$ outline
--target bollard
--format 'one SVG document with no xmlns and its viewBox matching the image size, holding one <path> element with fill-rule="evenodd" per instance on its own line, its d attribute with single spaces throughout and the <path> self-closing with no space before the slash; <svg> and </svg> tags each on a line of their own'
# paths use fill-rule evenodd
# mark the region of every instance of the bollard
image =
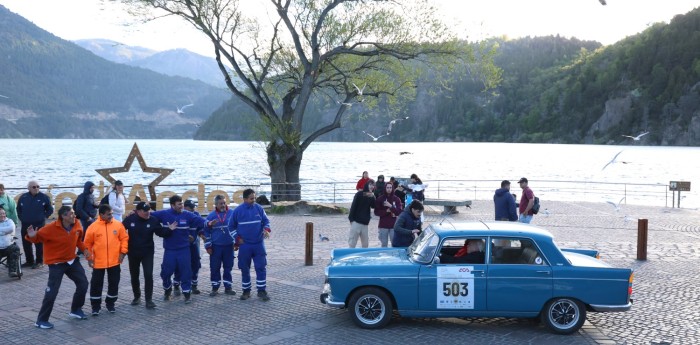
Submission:
<svg viewBox="0 0 700 345">
<path fill-rule="evenodd" d="M 314 239 L 313 234 L 313 222 L 306 222 L 306 232 L 305 255 L 305 266 L 313 266 L 313 243 Z"/>
<path fill-rule="evenodd" d="M 647 252 L 648 230 L 648 219 L 638 219 L 638 230 L 637 253 L 637 260 L 647 260 Z"/>
</svg>

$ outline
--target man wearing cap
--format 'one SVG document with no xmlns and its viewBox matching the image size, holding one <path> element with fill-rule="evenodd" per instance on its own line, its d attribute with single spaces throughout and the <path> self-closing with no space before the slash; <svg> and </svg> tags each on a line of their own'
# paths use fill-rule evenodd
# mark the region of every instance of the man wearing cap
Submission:
<svg viewBox="0 0 700 345">
<path fill-rule="evenodd" d="M 203 227 L 190 228 L 190 248 L 191 268 L 192 276 L 191 280 L 192 284 L 192 294 L 198 294 L 202 293 L 198 289 L 198 273 L 201 267 L 200 244 L 199 238 L 203 235 Z M 180 287 L 181 281 L 181 276 L 179 271 L 176 266 L 174 275 L 173 284 L 174 295 L 176 296 L 180 295 L 181 291 Z M 183 204 L 185 210 L 191 212 L 200 217 L 202 216 L 195 210 L 196 206 L 193 200 L 188 199 Z"/>
<path fill-rule="evenodd" d="M 531 223 L 533 216 L 532 208 L 534 204 L 534 200 L 535 196 L 532 190 L 528 186 L 528 178 L 522 177 L 518 183 L 522 189 L 522 193 L 521 198 L 519 204 L 519 222 L 526 223 Z"/>
<path fill-rule="evenodd" d="M 167 237 L 175 227 L 174 225 L 169 229 L 162 226 L 159 219 L 150 215 L 150 207 L 148 203 L 144 202 L 139 202 L 136 206 L 136 211 L 125 218 L 122 222 L 129 236 L 128 243 L 128 258 L 132 289 L 134 297 L 130 305 L 138 305 L 141 301 L 141 293 L 139 277 L 140 275 L 140 267 L 143 267 L 143 272 L 145 284 L 145 296 L 146 308 L 151 309 L 155 308 L 156 304 L 152 301 L 153 287 L 154 246 L 153 235 L 155 234 L 161 237 Z"/>
</svg>

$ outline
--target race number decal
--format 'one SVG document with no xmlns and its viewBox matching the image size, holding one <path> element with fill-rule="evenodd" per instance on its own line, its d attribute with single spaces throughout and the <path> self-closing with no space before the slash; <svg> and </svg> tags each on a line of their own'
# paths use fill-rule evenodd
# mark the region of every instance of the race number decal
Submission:
<svg viewBox="0 0 700 345">
<path fill-rule="evenodd" d="M 447 267 L 438 267 L 437 276 L 437 309 L 474 309 L 474 276 L 472 272 L 474 266 L 449 266 Z"/>
</svg>

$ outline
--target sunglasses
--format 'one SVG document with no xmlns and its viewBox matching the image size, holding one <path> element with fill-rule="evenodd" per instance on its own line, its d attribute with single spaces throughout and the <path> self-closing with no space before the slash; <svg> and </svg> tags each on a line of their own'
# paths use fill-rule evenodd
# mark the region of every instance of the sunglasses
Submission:
<svg viewBox="0 0 700 345">
<path fill-rule="evenodd" d="M 30 188 L 34 189 L 38 189 L 41 187 L 37 186 L 32 186 Z"/>
</svg>

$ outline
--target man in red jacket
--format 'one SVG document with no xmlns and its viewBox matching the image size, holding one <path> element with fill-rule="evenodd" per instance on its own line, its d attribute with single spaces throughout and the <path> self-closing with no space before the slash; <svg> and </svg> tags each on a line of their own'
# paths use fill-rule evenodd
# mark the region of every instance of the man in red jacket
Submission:
<svg viewBox="0 0 700 345">
<path fill-rule="evenodd" d="M 49 274 L 48 283 L 35 326 L 44 329 L 54 328 L 52 324 L 48 321 L 64 275 L 68 276 L 76 285 L 76 291 L 73 298 L 69 316 L 82 320 L 88 319 L 82 310 L 88 287 L 88 283 L 84 269 L 76 255 L 76 247 L 88 257 L 88 252 L 80 240 L 83 231 L 80 223 L 75 221 L 75 213 L 70 206 L 62 206 L 57 213 L 60 218 L 36 231 L 32 225 L 28 227 L 25 239 L 33 244 L 43 243 L 44 261 L 49 268 Z"/>
</svg>

